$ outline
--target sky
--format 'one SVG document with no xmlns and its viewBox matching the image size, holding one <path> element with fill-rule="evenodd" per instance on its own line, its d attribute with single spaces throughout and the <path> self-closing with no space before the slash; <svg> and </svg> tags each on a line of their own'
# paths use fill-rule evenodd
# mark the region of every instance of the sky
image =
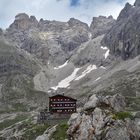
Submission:
<svg viewBox="0 0 140 140">
<path fill-rule="evenodd" d="M 78 19 L 86 23 L 90 24 L 92 20 L 93 17 L 101 15 L 105 16 L 109 16 L 111 15 L 116 19 L 119 14 L 119 13 L 124 6 L 127 1 L 131 4 L 133 4 L 135 0 L 0 0 L 0 27 L 4 29 L 8 27 L 14 20 L 15 15 L 19 13 L 26 13 L 29 15 L 35 15 L 38 20 L 41 18 L 48 20 L 68 21 L 70 19 L 69 18 L 73 17 Z"/>
</svg>

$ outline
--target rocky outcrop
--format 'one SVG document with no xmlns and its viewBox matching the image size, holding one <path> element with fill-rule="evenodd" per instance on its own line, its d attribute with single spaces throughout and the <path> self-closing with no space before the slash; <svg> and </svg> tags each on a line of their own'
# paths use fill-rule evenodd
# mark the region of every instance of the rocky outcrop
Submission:
<svg viewBox="0 0 140 140">
<path fill-rule="evenodd" d="M 134 6 L 140 6 L 140 0 L 136 0 L 134 4 Z"/>
<path fill-rule="evenodd" d="M 21 13 L 15 16 L 15 20 L 14 23 L 10 25 L 9 30 L 15 30 L 13 29 L 22 30 L 26 30 L 33 27 L 37 27 L 38 23 L 37 18 L 36 20 L 35 16 L 30 16 L 30 18 L 27 14 L 23 13 Z"/>
<path fill-rule="evenodd" d="M 97 17 L 93 17 L 93 18 L 92 22 L 90 26 L 90 30 L 92 34 L 92 38 L 96 38 L 96 37 L 104 34 L 108 32 L 114 24 L 115 22 L 115 21 L 112 16 L 107 17 L 101 16 Z"/>
<path fill-rule="evenodd" d="M 126 105 L 125 106 L 124 98 L 123 96 L 116 94 L 118 95 L 111 96 L 113 97 L 109 96 L 104 97 L 95 95 L 91 96 L 89 100 L 84 106 L 84 110 L 87 110 L 102 106 L 105 106 L 103 105 L 110 107 L 110 109 L 112 109 L 117 112 L 122 111 L 123 111 Z"/>
<path fill-rule="evenodd" d="M 21 106 L 21 110 L 26 108 L 27 109 L 25 106 L 28 104 L 28 110 L 30 105 L 32 106 L 32 105 L 37 107 L 37 104 L 35 103 L 33 103 L 36 95 L 39 96 L 42 94 L 43 96 L 45 95 L 43 92 L 43 94 L 35 90 L 34 91 L 33 77 L 38 73 L 36 72 L 40 70 L 39 66 L 33 58 L 28 54 L 25 51 L 21 50 L 14 46 L 11 46 L 7 44 L 3 41 L 0 41 L 0 86 L 1 84 L 0 93 L 0 102 L 1 106 L 0 111 L 3 110 L 13 109 L 18 108 L 16 105 L 16 104 L 20 104 Z M 40 99 L 37 97 L 39 100 L 37 102 L 41 99 L 40 97 Z M 37 92 L 38 94 L 38 95 L 36 94 Z M 32 97 L 34 98 L 29 98 Z M 34 93 L 34 97 L 33 95 Z"/>
<path fill-rule="evenodd" d="M 111 51 L 111 53 L 117 55 L 115 56 L 120 56 L 124 59 L 132 58 L 140 54 L 140 41 L 139 43 L 140 33 L 139 35 L 140 29 L 139 25 L 140 21 L 140 9 L 139 0 L 137 0 L 135 3 L 136 6 L 135 7 L 127 3 L 124 8 L 121 12 L 115 24 L 111 29 L 105 36 L 104 41 L 105 45 L 109 47 Z"/>
<path fill-rule="evenodd" d="M 89 28 L 87 24 L 82 22 L 79 20 L 74 18 L 70 18 L 70 20 L 68 22 L 69 26 L 72 27 L 77 26 L 78 28 L 78 26 L 83 28 L 84 29 L 89 30 Z"/>
<path fill-rule="evenodd" d="M 115 115 L 116 114 L 123 110 L 124 110 L 125 106 L 124 98 L 120 95 L 109 96 L 105 97 L 101 96 L 93 95 L 85 105 L 82 111 L 78 113 L 72 114 L 72 115 L 68 123 L 69 124 L 69 128 L 67 132 L 67 135 L 68 133 L 70 139 L 77 140 L 103 140 L 101 139 L 110 140 L 118 140 L 118 139 L 122 140 L 127 139 L 125 140 L 130 140 L 134 139 L 135 140 L 139 140 L 140 136 L 139 131 L 140 133 L 140 128 L 139 130 L 137 126 L 135 121 L 128 118 L 127 117 L 119 120 Z"/>
<path fill-rule="evenodd" d="M 56 131 L 56 129 L 57 125 L 53 126 L 52 128 L 48 128 L 44 133 L 43 135 L 37 137 L 36 140 L 50 140 L 52 136 Z"/>
</svg>

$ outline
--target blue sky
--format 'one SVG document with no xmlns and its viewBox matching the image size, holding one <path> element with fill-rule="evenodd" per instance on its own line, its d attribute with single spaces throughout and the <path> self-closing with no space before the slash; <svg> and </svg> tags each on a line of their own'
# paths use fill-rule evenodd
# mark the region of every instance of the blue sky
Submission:
<svg viewBox="0 0 140 140">
<path fill-rule="evenodd" d="M 70 2 L 70 6 L 78 6 L 80 4 L 80 0 L 71 0 Z"/>
<path fill-rule="evenodd" d="M 41 18 L 49 20 L 67 21 L 72 17 L 79 19 L 89 24 L 91 23 L 93 17 L 96 16 L 102 15 L 107 16 L 112 15 L 116 19 L 120 11 L 124 6 L 127 1 L 131 4 L 133 4 L 135 0 L 0 0 L 0 27 L 5 29 L 6 28 L 14 21 L 14 17 L 19 13 L 26 13 L 29 15 L 35 15 L 39 21 L 40 17 Z"/>
</svg>

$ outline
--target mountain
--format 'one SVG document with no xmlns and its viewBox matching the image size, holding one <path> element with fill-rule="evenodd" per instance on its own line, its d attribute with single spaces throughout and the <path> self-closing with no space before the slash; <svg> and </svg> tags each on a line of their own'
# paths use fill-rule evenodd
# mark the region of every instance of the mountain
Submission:
<svg viewBox="0 0 140 140">
<path fill-rule="evenodd" d="M 97 17 L 93 17 L 93 18 L 92 22 L 90 26 L 90 30 L 92 34 L 92 38 L 94 38 L 100 35 L 107 33 L 111 28 L 115 22 L 115 21 L 112 16 L 107 17 L 101 16 Z"/>
<path fill-rule="evenodd" d="M 133 58 L 140 54 L 139 37 L 140 39 L 139 30 L 140 30 L 139 26 L 140 18 L 139 20 L 140 9 L 139 0 L 137 0 L 133 6 L 128 3 L 126 4 L 124 8 L 120 13 L 115 24 L 107 34 L 105 35 L 104 40 L 105 45 L 107 45 L 110 49 L 112 54 L 115 54 L 116 56 L 120 56 L 125 60 L 131 58 Z"/>
<path fill-rule="evenodd" d="M 30 130 L 30 126 L 34 129 L 38 129 L 34 123 L 35 122 L 38 110 L 40 111 L 48 106 L 48 97 L 57 94 L 62 94 L 77 98 L 77 106 L 82 107 L 89 100 L 92 95 L 107 96 L 111 97 L 120 94 L 125 97 L 126 105 L 126 110 L 134 113 L 139 111 L 140 103 L 140 72 L 139 74 L 140 66 L 140 44 L 139 40 L 140 36 L 139 34 L 140 0 L 136 0 L 134 6 L 127 3 L 118 16 L 117 20 L 113 20 L 112 16 L 106 17 L 103 16 L 95 17 L 94 16 L 90 26 L 77 19 L 71 18 L 68 22 L 52 21 L 41 19 L 38 21 L 35 16 L 30 16 L 24 13 L 20 13 L 14 17 L 16 18 L 11 25 L 5 30 L 0 29 L 0 103 L 1 107 L 0 110 L 2 123 L 0 121 L 0 138 L 15 138 L 17 133 L 28 137 L 28 131 L 34 134 L 34 132 Z M 24 128 L 27 132 L 21 133 L 20 127 Z M 7 121 L 7 117 L 10 122 L 11 126 Z M 20 126 L 16 123 L 21 121 Z M 45 131 L 44 127 L 41 129 Z M 11 124 L 12 121 L 14 125 Z"/>
</svg>

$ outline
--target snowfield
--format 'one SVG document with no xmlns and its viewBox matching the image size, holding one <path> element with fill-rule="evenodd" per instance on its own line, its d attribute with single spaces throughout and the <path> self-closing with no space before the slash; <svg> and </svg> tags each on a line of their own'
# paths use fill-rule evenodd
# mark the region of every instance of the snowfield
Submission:
<svg viewBox="0 0 140 140">
<path fill-rule="evenodd" d="M 77 81 L 83 78 L 88 74 L 94 70 L 98 69 L 97 68 L 97 66 L 95 65 L 90 65 L 81 73 L 82 74 L 78 76 L 77 74 L 78 72 L 81 68 L 75 68 L 71 75 L 70 75 L 66 78 L 60 81 L 57 86 L 51 87 L 51 89 L 56 90 L 59 88 L 68 88 L 69 87 L 71 82 L 73 81 Z M 95 80 L 96 81 L 97 81 L 102 77 L 100 77 Z M 104 69 L 106 68 L 104 67 L 103 67 Z"/>
<path fill-rule="evenodd" d="M 101 79 L 101 77 L 99 77 L 94 81 L 97 81 Z"/>
<path fill-rule="evenodd" d="M 79 76 L 74 80 L 79 80 L 86 76 L 87 74 L 96 69 L 97 69 L 97 66 L 95 65 L 89 65 L 86 70 L 81 73 L 83 74 Z"/>
<path fill-rule="evenodd" d="M 70 84 L 71 80 L 72 81 L 76 78 L 77 72 L 81 69 L 79 68 L 75 68 L 72 74 L 58 83 L 58 85 L 54 87 L 51 87 L 51 89 L 56 90 L 59 88 L 67 88 Z"/>
</svg>

